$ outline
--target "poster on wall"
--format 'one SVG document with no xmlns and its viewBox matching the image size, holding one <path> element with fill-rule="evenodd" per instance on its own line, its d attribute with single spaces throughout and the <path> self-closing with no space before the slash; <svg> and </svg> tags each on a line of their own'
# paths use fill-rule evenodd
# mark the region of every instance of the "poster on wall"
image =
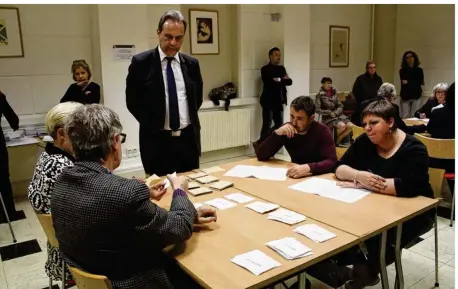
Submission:
<svg viewBox="0 0 458 289">
<path fill-rule="evenodd" d="M 131 60 L 134 55 L 136 54 L 136 50 L 135 45 L 113 45 L 113 59 L 116 60 Z"/>
<path fill-rule="evenodd" d="M 329 37 L 330 46 L 329 63 L 329 67 L 349 67 L 349 49 L 350 31 L 350 27 L 338 26 L 330 26 Z"/>
<path fill-rule="evenodd" d="M 7 58 L 24 57 L 24 53 L 22 37 L 20 17 L 18 8 L 10 7 L 0 7 L 0 58 Z"/>
<path fill-rule="evenodd" d="M 218 13 L 217 11 L 199 10 L 190 10 L 189 13 L 190 33 L 191 43 L 191 54 L 219 54 L 219 32 Z"/>
</svg>

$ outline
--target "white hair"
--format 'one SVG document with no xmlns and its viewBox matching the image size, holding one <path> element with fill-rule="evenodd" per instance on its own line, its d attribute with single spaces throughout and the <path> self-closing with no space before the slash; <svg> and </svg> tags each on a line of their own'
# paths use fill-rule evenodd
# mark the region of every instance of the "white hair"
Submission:
<svg viewBox="0 0 458 289">
<path fill-rule="evenodd" d="M 386 82 L 380 86 L 380 87 L 377 92 L 377 96 L 387 98 L 392 97 L 396 97 L 397 94 L 395 86 L 393 84 Z"/>
<path fill-rule="evenodd" d="M 449 86 L 448 85 L 447 83 L 440 83 L 436 84 L 433 88 L 432 93 L 432 97 L 435 97 L 436 92 L 438 91 L 442 91 L 446 92 L 447 91 Z"/>
<path fill-rule="evenodd" d="M 84 106 L 80 103 L 74 102 L 63 102 L 65 103 L 60 103 L 55 106 L 46 114 L 45 121 L 45 125 L 48 136 L 49 135 L 55 139 L 56 137 L 57 131 L 59 128 L 63 128 L 69 116 L 79 107 Z"/>
</svg>

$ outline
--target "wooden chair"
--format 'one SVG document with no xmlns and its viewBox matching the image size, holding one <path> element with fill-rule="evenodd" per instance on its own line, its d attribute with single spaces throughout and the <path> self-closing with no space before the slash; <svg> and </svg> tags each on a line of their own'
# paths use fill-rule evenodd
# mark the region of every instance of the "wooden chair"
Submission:
<svg viewBox="0 0 458 289">
<path fill-rule="evenodd" d="M 53 225 L 52 217 L 51 214 L 42 214 L 38 213 L 36 214 L 41 225 L 46 235 L 49 242 L 53 247 L 58 248 L 59 248 L 59 245 L 57 240 L 55 236 L 55 231 Z M 65 284 L 65 270 L 66 266 L 64 258 L 62 261 L 62 288 L 66 289 Z M 49 289 L 51 289 L 53 285 L 52 277 L 49 277 Z"/>
<path fill-rule="evenodd" d="M 365 133 L 364 129 L 361 127 L 354 125 L 352 128 L 352 129 L 353 140 L 357 140 L 355 139 L 360 136 L 360 135 Z"/>
<path fill-rule="evenodd" d="M 415 137 L 421 141 L 426 146 L 429 156 L 430 157 L 438 159 L 453 160 L 455 159 L 455 139 L 436 139 L 424 136 L 419 134 L 415 134 Z M 450 226 L 453 226 L 453 219 L 455 203 L 455 189 L 453 190 L 452 205 L 451 215 L 450 222 Z M 455 173 L 445 173 L 444 175 L 445 179 L 450 180 L 455 180 Z"/>
<path fill-rule="evenodd" d="M 337 159 L 340 160 L 343 155 L 344 155 L 348 148 L 346 147 L 336 147 L 336 151 Z"/>
<path fill-rule="evenodd" d="M 72 274 L 76 282 L 78 288 L 80 289 L 84 288 L 89 289 L 113 289 L 112 285 L 110 281 L 106 276 L 90 274 L 74 267 L 68 266 L 70 271 Z"/>
</svg>

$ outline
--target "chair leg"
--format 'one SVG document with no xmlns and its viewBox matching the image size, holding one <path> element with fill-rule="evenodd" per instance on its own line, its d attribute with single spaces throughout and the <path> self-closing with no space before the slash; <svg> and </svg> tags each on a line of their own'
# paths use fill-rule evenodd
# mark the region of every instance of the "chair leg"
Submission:
<svg viewBox="0 0 458 289">
<path fill-rule="evenodd" d="M 434 226 L 434 230 L 435 248 L 435 287 L 439 287 L 439 277 L 438 250 L 438 232 L 437 213 L 437 209 L 436 207 L 435 214 L 435 218 L 434 222 L 435 222 Z"/>
<path fill-rule="evenodd" d="M 65 261 L 63 258 L 62 263 L 62 288 L 65 289 L 66 287 L 65 272 L 66 266 Z"/>
<path fill-rule="evenodd" d="M 454 210 L 455 206 L 455 187 L 454 187 L 452 199 L 451 217 L 450 220 L 450 227 L 453 227 Z"/>
<path fill-rule="evenodd" d="M 3 209 L 5 216 L 9 225 L 10 230 L 13 240 L 14 243 L 18 242 L 17 241 L 10 221 L 9 216 L 7 212 L 6 207 L 3 200 L 1 192 L 0 193 L 0 199 Z"/>
<path fill-rule="evenodd" d="M 49 289 L 52 289 L 53 283 L 52 277 L 49 277 Z"/>
</svg>

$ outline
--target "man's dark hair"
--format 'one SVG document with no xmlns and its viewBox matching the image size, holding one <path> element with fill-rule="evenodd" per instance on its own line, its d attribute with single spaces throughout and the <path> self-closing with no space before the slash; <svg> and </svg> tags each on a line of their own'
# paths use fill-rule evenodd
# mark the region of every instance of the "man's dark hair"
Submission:
<svg viewBox="0 0 458 289">
<path fill-rule="evenodd" d="M 316 110 L 316 107 L 314 101 L 308 96 L 299 96 L 292 101 L 291 106 L 292 107 L 297 111 L 304 110 L 308 117 L 310 117 L 315 114 Z"/>
<path fill-rule="evenodd" d="M 323 77 L 321 80 L 321 84 L 325 84 L 326 82 L 330 82 L 332 85 L 332 79 L 329 77 Z"/>
<path fill-rule="evenodd" d="M 412 54 L 412 55 L 414 58 L 414 67 L 417 67 L 421 65 L 421 63 L 418 56 L 415 52 L 408 50 L 410 51 L 406 51 L 403 55 L 401 64 L 401 68 L 405 68 L 409 67 L 407 62 L 406 57 L 408 54 Z"/>
<path fill-rule="evenodd" d="M 187 23 L 182 13 L 178 11 L 174 10 L 170 10 L 170 11 L 165 12 L 161 17 L 158 24 L 158 31 L 161 32 L 162 32 L 164 24 L 167 20 L 172 20 L 176 22 L 183 23 L 185 32 L 186 32 L 187 24 Z"/>
<path fill-rule="evenodd" d="M 361 115 L 361 119 L 363 120 L 366 116 L 371 115 L 373 115 L 379 117 L 383 119 L 387 122 L 389 122 L 390 118 L 396 119 L 396 109 L 388 100 L 384 99 L 376 101 L 370 103 L 363 111 Z M 392 129 L 393 132 L 397 129 L 396 122 L 394 122 Z"/>
<path fill-rule="evenodd" d="M 270 49 L 269 52 L 269 56 L 271 56 L 275 51 L 279 51 L 281 50 L 277 47 L 274 47 Z"/>
</svg>

